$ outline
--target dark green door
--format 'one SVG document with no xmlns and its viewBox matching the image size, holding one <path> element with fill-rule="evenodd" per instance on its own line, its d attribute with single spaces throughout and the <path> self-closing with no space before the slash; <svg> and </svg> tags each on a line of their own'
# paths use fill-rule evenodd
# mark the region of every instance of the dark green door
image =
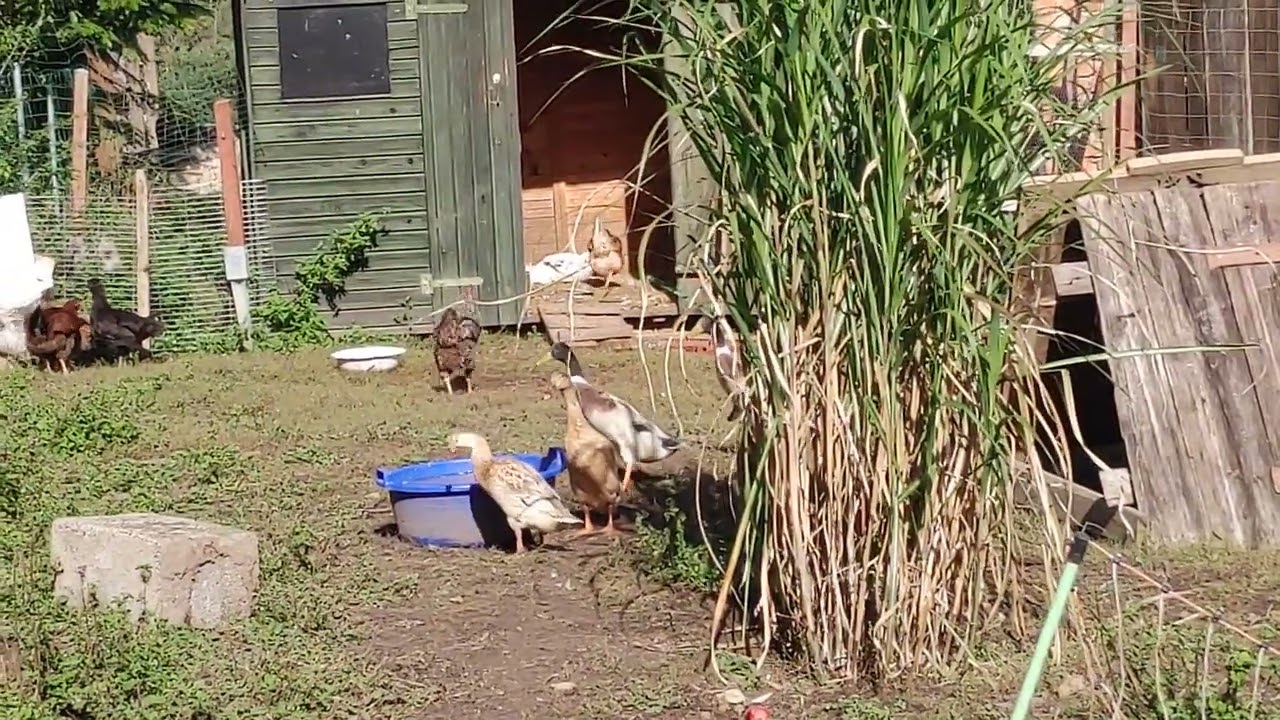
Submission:
<svg viewBox="0 0 1280 720">
<path fill-rule="evenodd" d="M 525 287 L 520 195 L 519 138 L 516 114 L 515 61 L 512 0 L 472 0 L 466 3 L 425 0 L 407 0 L 406 9 L 417 14 L 420 44 L 427 182 L 427 202 L 432 250 L 431 291 L 436 308 L 465 297 L 489 302 L 519 295 Z M 477 307 L 479 321 L 487 325 L 517 323 L 521 301 Z"/>
</svg>

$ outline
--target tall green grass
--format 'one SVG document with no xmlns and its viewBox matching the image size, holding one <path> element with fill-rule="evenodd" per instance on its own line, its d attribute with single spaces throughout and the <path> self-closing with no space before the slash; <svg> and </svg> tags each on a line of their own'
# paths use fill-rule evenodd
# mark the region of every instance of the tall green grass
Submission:
<svg viewBox="0 0 1280 720">
<path fill-rule="evenodd" d="M 621 60 L 641 70 L 665 95 L 721 190 L 706 243 L 706 288 L 740 333 L 750 380 L 749 410 L 742 426 L 741 520 L 719 607 L 731 594 L 753 612 L 767 649 L 784 650 L 826 676 L 870 676 L 946 666 L 962 658 L 993 613 L 1021 609 L 1010 507 L 1016 461 L 1030 451 L 1034 433 L 1035 362 L 1025 353 L 1014 279 L 1052 229 L 1052 219 L 1023 232 L 1003 206 L 1046 158 L 1066 163 L 1065 153 L 1103 107 L 1067 107 L 1057 91 L 1071 38 L 1037 61 L 1030 56 L 1038 35 L 1029 3 L 988 0 L 749 0 L 715 3 L 686 0 L 631 0 L 623 24 L 666 38 L 666 55 L 638 47 Z M 1090 31 L 1114 14 L 1094 16 Z"/>
</svg>

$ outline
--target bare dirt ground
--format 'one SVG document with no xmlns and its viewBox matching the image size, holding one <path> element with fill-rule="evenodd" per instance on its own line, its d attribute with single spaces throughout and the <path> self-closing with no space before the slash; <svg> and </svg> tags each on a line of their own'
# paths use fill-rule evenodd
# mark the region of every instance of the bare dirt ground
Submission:
<svg viewBox="0 0 1280 720">
<path fill-rule="evenodd" d="M 725 687 L 703 668 L 710 606 L 702 593 L 664 586 L 636 570 L 637 538 L 552 541 L 522 557 L 495 551 L 433 551 L 409 546 L 386 532 L 391 518 L 385 496 L 372 483 L 374 468 L 444 455 L 447 434 L 456 429 L 479 430 L 500 450 L 535 452 L 562 441 L 563 407 L 533 363 L 546 346 L 540 339 L 486 338 L 473 395 L 444 396 L 426 349 L 412 348 L 404 367 L 386 376 L 352 377 L 330 368 L 323 353 L 184 358 L 126 369 L 89 369 L 65 378 L 43 375 L 35 380 L 45 393 L 69 396 L 101 383 L 154 380 L 156 401 L 133 459 L 143 464 L 181 457 L 167 491 L 149 505 L 252 529 L 262 534 L 264 586 L 261 612 L 249 629 L 217 639 L 217 652 L 237 660 L 210 672 L 210 686 L 239 702 L 270 709 L 268 717 L 523 718 L 729 718 L 742 714 L 719 699 Z M 943 686 L 884 688 L 873 696 L 848 686 L 818 688 L 772 663 L 760 677 L 739 656 L 721 655 L 730 678 L 749 698 L 769 691 L 774 718 L 1003 717 L 1025 664 L 1026 647 L 994 643 L 974 654 L 973 671 Z M 716 442 L 724 435 L 722 396 L 706 356 L 686 356 L 685 378 L 674 358 L 668 388 L 660 352 L 648 357 L 657 409 L 650 407 L 648 384 L 636 352 L 581 352 L 597 380 L 691 440 Z M 1245 560 L 1204 549 L 1180 555 L 1135 553 L 1142 562 L 1230 604 L 1228 612 L 1260 622 L 1276 616 L 1267 600 L 1280 591 L 1280 556 L 1260 553 Z M 144 500 L 137 486 L 100 499 L 106 509 L 133 509 Z M 1084 578 L 1081 597 L 1106 600 L 1106 568 Z M 1044 682 L 1051 697 L 1079 670 L 1068 666 L 1052 669 Z M 699 459 L 688 453 L 654 472 L 679 474 Z M 280 683 L 326 698 L 321 713 Z M 697 567 L 675 570 L 697 579 Z"/>
</svg>

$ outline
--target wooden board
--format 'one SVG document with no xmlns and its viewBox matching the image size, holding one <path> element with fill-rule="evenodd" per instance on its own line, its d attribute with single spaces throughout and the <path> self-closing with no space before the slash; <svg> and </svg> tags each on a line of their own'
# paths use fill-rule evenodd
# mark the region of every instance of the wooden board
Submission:
<svg viewBox="0 0 1280 720">
<path fill-rule="evenodd" d="M 1268 412 L 1280 423 L 1280 403 L 1264 411 L 1259 399 L 1261 376 L 1250 365 L 1250 355 L 1240 351 L 1185 350 L 1253 341 L 1264 330 L 1280 332 L 1279 316 L 1259 318 L 1243 333 L 1233 298 L 1250 290 L 1244 286 L 1232 290 L 1223 274 L 1263 271 L 1209 268 L 1207 251 L 1225 244 L 1240 244 L 1240 229 L 1254 225 L 1263 228 L 1263 201 L 1280 210 L 1280 194 L 1241 202 L 1230 188 L 1216 188 L 1211 203 L 1200 189 L 1186 186 L 1118 195 L 1095 194 L 1078 200 L 1103 334 L 1111 353 L 1148 353 L 1110 359 L 1121 431 L 1129 450 L 1130 472 L 1139 508 L 1149 517 L 1152 533 L 1161 540 L 1180 542 L 1220 539 L 1249 547 L 1280 542 L 1280 496 L 1272 489 L 1271 474 L 1280 445 L 1268 439 L 1264 417 Z"/>
</svg>

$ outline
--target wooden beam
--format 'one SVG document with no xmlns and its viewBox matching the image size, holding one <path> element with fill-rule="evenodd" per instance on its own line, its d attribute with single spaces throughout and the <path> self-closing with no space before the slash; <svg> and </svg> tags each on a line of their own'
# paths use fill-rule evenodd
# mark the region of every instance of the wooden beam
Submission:
<svg viewBox="0 0 1280 720">
<path fill-rule="evenodd" d="M 1212 168 L 1238 166 L 1244 163 L 1244 153 L 1239 148 L 1181 152 L 1132 159 L 1125 165 L 1129 176 L 1168 176 L 1185 175 L 1193 172 Z"/>
</svg>

